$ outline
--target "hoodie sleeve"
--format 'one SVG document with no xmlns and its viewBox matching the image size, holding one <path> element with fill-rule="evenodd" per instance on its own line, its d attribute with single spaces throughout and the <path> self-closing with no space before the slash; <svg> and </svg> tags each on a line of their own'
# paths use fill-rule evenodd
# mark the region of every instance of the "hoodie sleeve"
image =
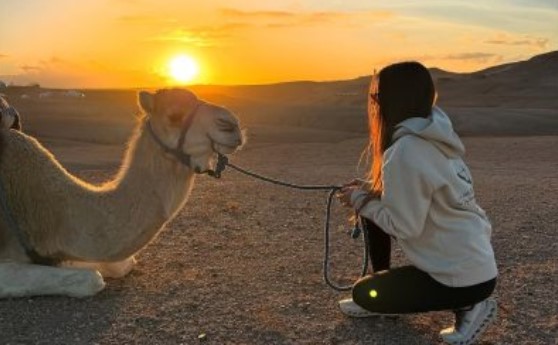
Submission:
<svg viewBox="0 0 558 345">
<path fill-rule="evenodd" d="M 382 169 L 384 188 L 381 198 L 372 200 L 361 208 L 361 215 L 373 221 L 387 233 L 397 238 L 404 239 L 420 236 L 425 223 L 434 189 L 433 175 L 435 175 L 434 164 L 429 157 L 432 153 L 423 145 L 430 145 L 419 138 L 410 137 L 400 139 L 384 153 L 384 163 Z"/>
</svg>

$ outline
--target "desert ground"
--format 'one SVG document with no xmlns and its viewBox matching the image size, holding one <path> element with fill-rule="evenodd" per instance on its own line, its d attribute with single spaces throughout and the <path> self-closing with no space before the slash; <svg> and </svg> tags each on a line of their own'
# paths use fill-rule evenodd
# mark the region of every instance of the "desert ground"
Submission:
<svg viewBox="0 0 558 345">
<path fill-rule="evenodd" d="M 295 191 L 261 183 L 228 169 L 220 180 L 201 175 L 185 208 L 151 244 L 137 256 L 139 263 L 128 277 L 109 281 L 106 290 L 91 298 L 39 297 L 0 301 L 0 344 L 387 344 L 442 344 L 437 332 L 453 322 L 450 312 L 402 316 L 395 319 L 349 319 L 338 311 L 336 302 L 348 295 L 330 290 L 322 280 L 324 193 Z M 558 243 L 556 234 L 558 181 L 558 115 L 553 107 L 453 105 L 449 109 L 467 147 L 466 159 L 473 173 L 478 200 L 494 224 L 493 241 L 500 273 L 495 295 L 499 305 L 497 320 L 488 330 L 478 344 L 557 344 L 558 334 Z M 358 104 L 329 109 L 347 120 L 336 123 L 327 119 L 313 126 L 322 111 L 314 109 L 309 115 L 309 107 L 273 108 L 260 104 L 244 107 L 233 100 L 228 103 L 238 114 L 248 131 L 249 139 L 243 150 L 231 157 L 234 163 L 277 178 L 300 183 L 317 184 L 339 184 L 363 174 L 365 166 L 357 168 L 360 154 L 366 143 L 365 110 Z M 70 171 L 88 181 L 101 182 L 111 178 L 117 170 L 126 139 L 135 121 L 134 91 L 88 91 L 86 99 L 11 99 L 23 116 L 25 130 L 40 139 Z M 346 235 L 348 213 L 337 204 L 332 227 L 332 274 L 336 280 L 347 283 L 358 277 L 362 242 Z M 394 265 L 406 264 L 401 251 L 395 246 Z M 280 126 L 273 116 L 280 113 L 292 116 Z M 257 118 L 257 112 L 268 115 L 267 120 Z"/>
</svg>

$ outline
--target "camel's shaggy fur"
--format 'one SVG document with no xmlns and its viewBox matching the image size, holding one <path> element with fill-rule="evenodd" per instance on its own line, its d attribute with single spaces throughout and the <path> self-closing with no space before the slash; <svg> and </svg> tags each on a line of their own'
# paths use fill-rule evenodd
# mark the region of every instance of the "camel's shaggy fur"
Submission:
<svg viewBox="0 0 558 345">
<path fill-rule="evenodd" d="M 191 168 L 180 164 L 175 158 L 164 153 L 145 128 L 146 121 L 150 120 L 156 134 L 170 147 L 176 147 L 181 124 L 198 100 L 189 90 L 160 90 L 156 94 L 140 93 L 140 104 L 147 115 L 140 119 L 125 156 L 124 162 L 115 180 L 100 186 L 92 185 L 71 175 L 59 164 L 51 153 L 32 137 L 13 130 L 1 130 L 3 152 L 0 158 L 0 177 L 4 184 L 11 210 L 21 230 L 27 234 L 35 251 L 44 256 L 55 256 L 69 262 L 64 266 L 78 266 L 87 268 L 45 267 L 31 264 L 20 244 L 7 228 L 0 214 L 0 297 L 23 296 L 39 294 L 63 294 L 73 296 L 92 295 L 104 287 L 104 282 L 96 269 L 108 276 L 122 276 L 129 272 L 135 263 L 132 256 L 145 246 L 183 206 L 192 187 L 195 167 L 202 171 L 208 169 L 214 157 L 214 149 L 222 153 L 231 153 L 242 144 L 243 139 L 237 119 L 226 109 L 207 103 L 200 106 L 182 149 L 192 156 Z"/>
</svg>

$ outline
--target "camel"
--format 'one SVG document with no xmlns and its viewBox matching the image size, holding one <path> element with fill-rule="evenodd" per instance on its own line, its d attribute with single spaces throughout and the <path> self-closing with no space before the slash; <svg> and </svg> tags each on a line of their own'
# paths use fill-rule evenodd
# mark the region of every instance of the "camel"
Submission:
<svg viewBox="0 0 558 345">
<path fill-rule="evenodd" d="M 184 205 L 192 188 L 196 174 L 210 171 L 215 161 L 216 154 L 231 154 L 242 146 L 244 139 L 237 117 L 225 108 L 200 100 L 194 93 L 184 89 L 166 89 L 151 93 L 143 91 L 139 93 L 139 104 L 143 111 L 128 145 L 121 167 L 114 180 L 100 185 L 92 185 L 72 175 L 34 138 L 16 130 L 0 128 L 0 143 L 2 151 L 0 158 L 0 176 L 10 212 L 17 224 L 17 231 L 10 227 L 6 216 L 0 208 L 0 298 L 8 298 L 41 295 L 61 295 L 73 297 L 93 296 L 106 286 L 103 277 L 120 278 L 130 272 L 136 263 L 134 255 L 148 244 L 178 212 Z M 48 261 L 51 265 L 37 264 L 37 257 Z"/>
</svg>

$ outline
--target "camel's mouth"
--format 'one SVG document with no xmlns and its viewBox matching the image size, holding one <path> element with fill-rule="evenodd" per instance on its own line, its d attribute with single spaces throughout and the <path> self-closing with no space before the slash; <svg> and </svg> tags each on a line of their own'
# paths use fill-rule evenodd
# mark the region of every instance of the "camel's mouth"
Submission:
<svg viewBox="0 0 558 345">
<path fill-rule="evenodd" d="M 206 164 L 200 164 L 202 165 L 194 164 L 192 167 L 195 173 L 198 174 L 205 174 L 207 173 L 211 175 L 218 169 L 218 163 L 219 159 L 218 155 L 223 153 L 216 151 L 215 152 Z"/>
<path fill-rule="evenodd" d="M 213 150 L 217 153 L 223 154 L 224 155 L 231 154 L 241 149 L 245 142 L 246 137 L 244 131 L 239 129 L 240 135 L 236 136 L 230 140 L 216 140 L 210 137 L 213 143 Z"/>
<path fill-rule="evenodd" d="M 214 145 L 214 149 L 217 153 L 224 154 L 231 154 L 235 152 L 240 148 L 242 144 L 241 143 L 237 144 L 232 144 L 232 145 L 215 142 Z"/>
<path fill-rule="evenodd" d="M 246 131 L 237 126 L 234 127 L 234 128 L 226 132 L 224 136 L 222 132 L 220 135 L 214 135 L 208 134 L 209 139 L 210 139 L 213 151 L 217 154 L 226 155 L 232 154 L 241 149 L 246 141 Z"/>
</svg>

